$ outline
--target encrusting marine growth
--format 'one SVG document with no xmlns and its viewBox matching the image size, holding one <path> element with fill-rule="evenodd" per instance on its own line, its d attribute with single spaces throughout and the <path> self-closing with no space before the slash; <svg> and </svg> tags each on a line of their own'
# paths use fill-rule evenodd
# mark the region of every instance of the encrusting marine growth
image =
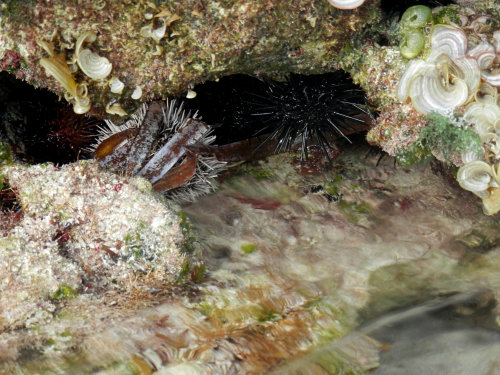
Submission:
<svg viewBox="0 0 500 375">
<path fill-rule="evenodd" d="M 474 143 L 470 143 L 470 148 L 463 151 L 457 164 L 461 165 L 457 175 L 457 179 L 461 187 L 474 193 L 482 199 L 485 213 L 494 214 L 500 210 L 500 104 L 498 90 L 500 83 L 500 65 L 498 59 L 500 48 L 500 30 L 491 31 L 490 17 L 484 15 L 468 18 L 464 13 L 458 18 L 462 25 L 437 24 L 432 27 L 430 38 L 430 49 L 425 59 L 411 60 L 400 80 L 397 94 L 400 101 L 404 102 L 409 99 L 417 111 L 427 115 L 436 113 L 450 119 L 452 123 L 464 129 L 473 129 L 480 138 L 482 149 L 478 151 Z"/>
</svg>

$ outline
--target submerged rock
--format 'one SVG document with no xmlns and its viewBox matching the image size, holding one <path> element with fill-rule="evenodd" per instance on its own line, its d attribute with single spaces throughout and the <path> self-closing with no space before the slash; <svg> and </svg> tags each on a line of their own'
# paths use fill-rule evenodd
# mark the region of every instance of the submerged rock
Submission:
<svg viewBox="0 0 500 375">
<path fill-rule="evenodd" d="M 3 178 L 15 193 L 22 212 L 4 212 L 1 219 L 6 220 L 16 215 L 11 224 L 2 226 L 0 242 L 0 263 L 3 269 L 0 281 L 0 343 L 2 360 L 14 359 L 25 344 L 42 351 L 73 346 L 81 335 L 95 330 L 114 315 L 129 316 L 138 305 L 150 303 L 153 295 L 167 290 L 188 269 L 189 255 L 183 249 L 184 239 L 180 217 L 169 209 L 163 198 L 152 192 L 150 184 L 142 179 L 128 179 L 100 170 L 94 161 L 83 161 L 59 167 L 50 164 L 31 166 L 14 165 L 2 167 Z M 20 341 L 12 345 L 14 336 Z"/>
</svg>

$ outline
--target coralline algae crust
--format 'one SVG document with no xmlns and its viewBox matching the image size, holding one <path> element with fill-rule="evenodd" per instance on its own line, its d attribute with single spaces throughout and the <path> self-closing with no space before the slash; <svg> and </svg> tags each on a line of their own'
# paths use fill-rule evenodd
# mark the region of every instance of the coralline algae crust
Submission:
<svg viewBox="0 0 500 375">
<path fill-rule="evenodd" d="M 31 333 L 25 341 L 31 345 L 53 338 L 51 332 L 77 329 L 81 325 L 95 327 L 100 319 L 104 321 L 114 314 L 131 315 L 138 300 L 142 300 L 141 306 L 151 303 L 151 290 L 165 290 L 181 277 L 181 273 L 190 260 L 182 249 L 184 238 L 180 225 L 180 218 L 169 209 L 164 199 L 151 191 L 149 184 L 137 178 L 131 180 L 100 170 L 94 161 L 83 161 L 59 167 L 49 164 L 30 166 L 15 165 L 5 166 L 1 171 L 22 205 L 23 217 L 11 229 L 4 229 L 0 241 L 0 265 L 5 271 L 0 279 L 0 330 L 2 337 L 0 349 L 9 341 L 9 337 L 19 335 L 23 328 L 36 328 L 36 333 Z M 5 351 L 5 358 L 12 358 L 19 347 Z M 64 314 L 69 305 L 73 313 Z M 97 310 L 96 314 L 85 313 L 89 310 Z M 93 306 L 88 306 L 90 296 Z M 63 315 L 70 318 L 60 320 Z"/>
</svg>

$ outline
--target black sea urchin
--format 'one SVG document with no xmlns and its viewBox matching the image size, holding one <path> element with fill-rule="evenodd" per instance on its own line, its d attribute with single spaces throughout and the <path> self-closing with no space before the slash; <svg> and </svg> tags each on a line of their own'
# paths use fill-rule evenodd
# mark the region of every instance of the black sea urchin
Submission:
<svg viewBox="0 0 500 375">
<path fill-rule="evenodd" d="M 264 141 L 277 140 L 275 152 L 288 151 L 298 145 L 301 151 L 301 159 L 307 159 L 308 153 L 307 146 L 315 142 L 328 156 L 328 149 L 332 147 L 332 139 L 342 137 L 348 140 L 347 134 L 357 132 L 365 127 L 365 120 L 360 116 L 369 114 L 364 92 L 353 84 L 344 73 L 340 71 L 326 74 L 305 76 L 292 75 L 288 81 L 282 82 L 268 81 L 264 94 L 251 94 L 253 110 L 251 116 L 260 121 L 264 126 L 258 133 L 267 135 Z"/>
</svg>

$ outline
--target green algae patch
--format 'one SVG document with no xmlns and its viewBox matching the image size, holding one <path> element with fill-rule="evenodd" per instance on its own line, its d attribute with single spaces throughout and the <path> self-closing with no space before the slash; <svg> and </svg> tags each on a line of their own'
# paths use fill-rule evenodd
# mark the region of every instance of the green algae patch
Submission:
<svg viewBox="0 0 500 375">
<path fill-rule="evenodd" d="M 444 7 L 440 9 L 433 15 L 433 23 L 436 24 L 460 24 L 460 16 L 458 10 L 451 7 Z"/>
<path fill-rule="evenodd" d="M 399 165 L 404 166 L 409 166 L 417 164 L 425 164 L 429 162 L 433 159 L 432 155 L 429 150 L 424 147 L 421 143 L 417 141 L 411 145 L 407 148 L 403 148 L 397 149 L 395 154 L 395 158 Z"/>
<path fill-rule="evenodd" d="M 452 158 L 465 152 L 470 151 L 478 154 L 482 154 L 481 141 L 478 134 L 471 128 L 466 126 L 461 123 L 454 123 L 448 118 L 436 113 L 427 115 L 428 125 L 421 130 L 417 141 L 412 144 L 407 148 L 396 150 L 396 159 L 400 165 L 407 166 L 418 163 L 430 161 L 432 154 L 449 163 Z"/>
<path fill-rule="evenodd" d="M 4 165 L 3 164 L 12 162 L 12 153 L 10 148 L 6 143 L 2 142 L 0 142 L 0 166 Z"/>
<path fill-rule="evenodd" d="M 197 252 L 196 242 L 196 238 L 193 233 L 193 227 L 189 219 L 184 210 L 180 210 L 176 213 L 179 216 L 180 220 L 179 224 L 181 228 L 181 232 L 184 238 L 184 241 L 181 248 L 181 252 L 186 254 L 191 255 Z"/>
<path fill-rule="evenodd" d="M 258 322 L 270 322 L 275 321 L 282 318 L 282 316 L 279 312 L 275 311 L 264 308 L 258 313 L 257 318 L 256 318 Z"/>
<path fill-rule="evenodd" d="M 243 253 L 246 254 L 250 254 L 254 253 L 257 249 L 257 247 L 256 245 L 252 243 L 247 243 L 249 244 L 242 244 L 240 247 Z"/>
<path fill-rule="evenodd" d="M 371 214 L 373 210 L 370 204 L 363 201 L 349 202 L 343 201 L 339 201 L 337 205 L 341 211 L 345 214 L 350 222 L 357 224 L 362 220 L 367 218 Z"/>
<path fill-rule="evenodd" d="M 58 300 L 56 301 L 72 299 L 78 296 L 78 292 L 76 290 L 65 284 L 63 284 L 59 286 L 59 287 L 53 294 L 52 296 L 51 296 L 53 300 Z"/>
<path fill-rule="evenodd" d="M 259 181 L 271 179 L 276 176 L 269 170 L 265 169 L 261 167 L 250 166 L 246 166 L 243 171 L 243 173 L 247 174 L 253 177 Z"/>
</svg>

